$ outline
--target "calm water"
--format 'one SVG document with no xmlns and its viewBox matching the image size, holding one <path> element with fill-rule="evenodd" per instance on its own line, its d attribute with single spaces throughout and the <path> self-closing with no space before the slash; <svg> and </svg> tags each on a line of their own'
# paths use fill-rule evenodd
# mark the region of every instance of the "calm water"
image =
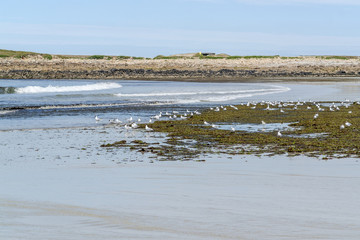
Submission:
<svg viewBox="0 0 360 240">
<path fill-rule="evenodd" d="M 318 84 L 300 83 L 291 84 L 287 83 L 206 83 L 180 82 L 132 81 L 59 80 L 0 80 L 0 130 L 17 129 L 69 127 L 80 126 L 91 126 L 97 124 L 103 124 L 111 119 L 117 118 L 123 121 L 129 117 L 140 118 L 144 121 L 161 111 L 183 111 L 200 109 L 211 106 L 217 106 L 221 104 L 236 104 L 250 101 L 273 100 L 343 100 L 347 98 L 353 100 L 358 100 L 357 90 L 360 89 L 360 84 L 355 82 L 351 83 L 322 83 Z M 95 114 L 104 120 L 99 123 L 94 122 Z"/>
</svg>

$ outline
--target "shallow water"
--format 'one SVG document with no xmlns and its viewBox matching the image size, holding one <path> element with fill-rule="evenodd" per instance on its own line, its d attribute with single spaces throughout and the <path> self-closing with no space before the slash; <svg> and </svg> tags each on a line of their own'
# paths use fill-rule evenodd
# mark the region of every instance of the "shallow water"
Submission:
<svg viewBox="0 0 360 240">
<path fill-rule="evenodd" d="M 359 83 L 325 83 L 317 84 L 301 83 L 251 84 L 217 84 L 123 81 L 19 81 L 0 81 L 1 86 L 29 90 L 29 86 L 41 87 L 42 92 L 0 94 L 0 183 L 0 239 L 178 239 L 357 239 L 360 235 L 358 189 L 360 182 L 360 165 L 358 159 L 337 159 L 326 161 L 313 158 L 280 156 L 270 157 L 214 155 L 199 156 L 196 160 L 206 160 L 205 162 L 187 161 L 168 162 L 160 161 L 150 154 L 144 154 L 121 148 L 117 149 L 100 148 L 101 144 L 125 139 L 129 142 L 138 139 L 153 143 L 164 142 L 166 135 L 138 130 L 128 131 L 116 124 L 107 125 L 109 119 L 118 118 L 123 121 L 130 117 L 144 121 L 161 111 L 176 111 L 183 112 L 222 105 L 267 100 L 345 100 L 358 101 Z M 259 130 L 264 126 L 260 124 L 242 127 Z M 97 115 L 104 120 L 97 123 L 93 116 Z M 284 126 L 266 126 L 281 130 Z M 64 90 L 76 89 L 76 92 L 60 92 Z M 87 90 L 89 84 L 98 89 Z M 218 102 L 210 98 L 218 97 Z M 227 95 L 231 95 L 231 99 L 226 100 Z M 182 95 L 178 92 L 190 92 Z M 241 91 L 248 91 L 246 96 Z"/>
<path fill-rule="evenodd" d="M 336 83 L 287 83 L 283 82 L 275 83 L 209 83 L 175 82 L 134 81 L 96 80 L 0 80 L 0 88 L 4 89 L 13 88 L 13 93 L 0 94 L 0 130 L 44 128 L 94 126 L 107 123 L 111 119 L 119 118 L 122 122 L 131 117 L 140 118 L 143 122 L 148 121 L 149 117 L 161 112 L 176 111 L 183 113 L 187 110 L 192 111 L 209 107 L 230 104 L 238 104 L 250 101 L 274 100 L 293 101 L 321 100 L 342 101 L 346 98 L 355 101 L 359 100 L 356 89 L 360 89 L 360 84 L 356 82 Z M 94 121 L 95 114 L 104 120 L 99 123 Z"/>
</svg>

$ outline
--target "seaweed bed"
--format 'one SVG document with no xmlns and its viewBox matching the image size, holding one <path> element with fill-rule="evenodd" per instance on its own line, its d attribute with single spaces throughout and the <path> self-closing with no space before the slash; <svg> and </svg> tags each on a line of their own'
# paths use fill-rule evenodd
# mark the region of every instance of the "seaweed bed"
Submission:
<svg viewBox="0 0 360 240">
<path fill-rule="evenodd" d="M 100 146 L 109 148 L 122 147 L 128 147 L 133 150 L 153 153 L 161 160 L 193 160 L 210 153 L 241 154 L 263 154 L 274 155 L 279 154 L 298 155 L 302 154 L 307 156 L 318 157 L 322 159 L 350 157 L 360 157 L 360 102 L 354 102 L 268 102 L 264 102 L 250 103 L 234 106 L 221 106 L 208 109 L 200 113 L 183 113 L 182 120 L 162 120 L 152 123 L 151 127 L 157 132 L 166 133 L 168 137 L 164 143 L 151 144 L 138 140 L 129 143 L 124 140 Z M 254 126 L 259 131 L 249 131 L 241 126 Z M 270 129 L 266 126 L 278 126 Z M 140 125 L 143 129 L 146 125 Z"/>
</svg>

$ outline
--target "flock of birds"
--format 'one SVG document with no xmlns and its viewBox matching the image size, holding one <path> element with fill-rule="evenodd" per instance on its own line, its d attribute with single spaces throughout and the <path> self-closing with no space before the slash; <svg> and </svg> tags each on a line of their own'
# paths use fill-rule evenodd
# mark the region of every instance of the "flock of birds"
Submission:
<svg viewBox="0 0 360 240">
<path fill-rule="evenodd" d="M 171 120 L 177 120 L 186 119 L 191 116 L 195 115 L 199 115 L 201 114 L 198 110 L 192 111 L 186 110 L 186 112 L 181 114 L 177 111 L 168 112 L 162 113 L 164 112 L 159 112 L 159 114 L 150 117 L 147 122 L 149 123 L 153 123 L 154 121 L 166 118 Z M 129 117 L 131 118 L 126 119 L 124 123 L 120 120 L 117 118 L 108 120 L 109 125 L 110 124 L 119 124 L 123 126 L 126 130 L 136 129 L 140 127 L 139 126 L 138 124 L 143 123 L 141 119 L 139 118 L 135 119 L 137 118 Z M 94 119 L 95 119 L 96 123 L 100 123 L 103 119 L 96 115 Z M 148 131 L 152 131 L 154 130 L 147 125 L 145 125 L 145 130 Z"/>
<path fill-rule="evenodd" d="M 320 113 L 327 110 L 332 111 L 339 111 L 341 107 L 349 108 L 352 104 L 349 100 L 345 100 L 345 102 L 341 102 L 339 106 L 333 103 L 328 106 L 312 101 L 307 102 L 303 101 L 294 102 L 290 101 L 290 102 L 275 101 L 249 102 L 241 104 L 240 105 L 246 106 L 252 109 L 256 109 L 258 105 L 262 106 L 266 106 L 265 110 L 277 110 L 281 113 L 285 113 L 285 110 L 297 110 L 298 107 L 307 104 L 307 110 L 311 110 L 313 105 Z M 177 120 L 186 119 L 194 115 L 199 115 L 202 113 L 197 110 L 193 111 L 186 110 L 186 112 L 182 113 L 177 112 L 179 111 L 164 112 L 159 112 L 159 114 L 149 117 L 148 123 L 152 123 L 157 120 L 164 119 L 173 120 Z M 124 123 L 117 118 L 108 120 L 110 124 L 120 124 L 127 130 L 135 129 L 139 128 L 139 124 L 143 121 L 139 118 L 136 119 L 130 116 Z M 228 107 L 238 111 L 237 107 L 232 105 L 226 106 L 221 105 L 216 107 L 210 107 L 210 110 L 217 112 L 226 111 Z M 344 129 L 352 125 L 350 122 L 346 121 L 345 123 L 340 125 L 340 129 Z M 218 128 L 218 126 L 213 123 L 211 123 L 204 121 L 204 126 L 210 126 L 213 128 Z M 147 125 L 145 125 L 145 130 L 150 132 L 154 130 Z M 98 123 L 103 120 L 96 115 L 94 120 Z M 276 132 L 278 137 L 283 137 L 280 130 Z M 313 117 L 315 119 L 319 118 L 319 113 L 315 113 Z M 230 129 L 233 132 L 237 131 L 232 125 Z M 266 121 L 261 121 L 262 126 L 266 125 Z M 351 114 L 352 110 L 347 113 Z M 360 102 L 356 103 L 360 105 Z"/>
</svg>

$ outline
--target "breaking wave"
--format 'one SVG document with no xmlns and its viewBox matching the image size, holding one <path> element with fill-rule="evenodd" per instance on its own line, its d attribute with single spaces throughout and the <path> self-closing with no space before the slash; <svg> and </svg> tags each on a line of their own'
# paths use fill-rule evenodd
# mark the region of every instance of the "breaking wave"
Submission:
<svg viewBox="0 0 360 240">
<path fill-rule="evenodd" d="M 123 86 L 117 83 L 94 83 L 96 84 L 91 84 L 76 86 L 52 86 L 50 85 L 46 87 L 36 86 L 29 86 L 15 89 L 15 92 L 21 94 L 32 93 L 30 94 L 39 93 L 49 93 L 70 92 L 91 91 L 119 88 Z"/>
</svg>

